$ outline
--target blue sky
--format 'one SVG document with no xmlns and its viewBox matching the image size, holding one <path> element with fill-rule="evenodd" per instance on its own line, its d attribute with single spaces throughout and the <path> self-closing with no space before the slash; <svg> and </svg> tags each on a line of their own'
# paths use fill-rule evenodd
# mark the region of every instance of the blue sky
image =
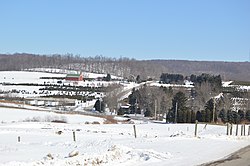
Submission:
<svg viewBox="0 0 250 166">
<path fill-rule="evenodd" d="M 91 56 L 102 55 L 108 57 L 127 57 L 141 60 L 146 59 L 170 59 L 222 61 L 249 61 L 250 47 L 250 0 L 87 0 L 0 0 L 0 53 L 8 53 L 23 52 L 39 54 L 53 54 L 57 53 L 62 54 L 70 53 L 85 56 Z"/>
</svg>

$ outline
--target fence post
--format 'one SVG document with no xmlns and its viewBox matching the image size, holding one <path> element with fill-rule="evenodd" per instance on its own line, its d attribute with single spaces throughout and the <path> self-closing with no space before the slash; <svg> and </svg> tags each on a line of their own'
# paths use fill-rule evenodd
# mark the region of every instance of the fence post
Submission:
<svg viewBox="0 0 250 166">
<path fill-rule="evenodd" d="M 230 135 L 232 135 L 233 125 L 231 122 L 230 127 Z"/>
<path fill-rule="evenodd" d="M 135 139 L 137 137 L 136 132 L 136 128 L 134 124 L 133 126 Z"/>
<path fill-rule="evenodd" d="M 245 123 L 243 126 L 243 134 L 245 137 Z"/>
<path fill-rule="evenodd" d="M 18 142 L 22 141 L 21 140 L 20 136 L 18 136 Z"/>
<path fill-rule="evenodd" d="M 198 124 L 198 120 L 196 120 L 195 123 L 195 137 L 197 137 L 197 130 Z"/>
<path fill-rule="evenodd" d="M 241 125 L 241 136 L 243 136 L 243 125 Z"/>
<path fill-rule="evenodd" d="M 76 141 L 75 131 L 73 131 L 73 141 Z"/>
<path fill-rule="evenodd" d="M 227 125 L 227 133 L 225 134 L 229 135 L 229 123 L 225 124 Z"/>
<path fill-rule="evenodd" d="M 248 126 L 248 135 L 250 135 L 250 126 Z"/>
<path fill-rule="evenodd" d="M 236 129 L 236 136 L 238 136 L 238 124 L 237 122 Z"/>
</svg>

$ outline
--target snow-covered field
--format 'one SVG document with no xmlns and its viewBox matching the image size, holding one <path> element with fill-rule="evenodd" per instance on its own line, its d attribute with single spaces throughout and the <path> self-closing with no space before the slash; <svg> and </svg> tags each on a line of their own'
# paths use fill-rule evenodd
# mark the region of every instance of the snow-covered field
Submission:
<svg viewBox="0 0 250 166">
<path fill-rule="evenodd" d="M 92 90 L 90 91 L 78 91 L 78 92 L 67 90 L 68 91 L 60 90 L 45 90 L 42 88 L 49 87 L 52 85 L 61 86 L 65 85 L 73 87 L 77 86 L 88 87 L 103 87 L 107 86 L 111 84 L 119 84 L 123 86 L 123 91 L 127 92 L 126 95 L 130 94 L 131 89 L 136 86 L 135 83 L 126 83 L 119 81 L 100 81 L 96 80 L 88 81 L 88 80 L 76 82 L 74 81 L 69 81 L 58 79 L 58 77 L 62 78 L 65 77 L 67 72 L 74 72 L 72 71 L 65 71 L 57 69 L 50 69 L 42 68 L 37 71 L 32 71 L 36 69 L 32 69 L 31 71 L 0 71 L 0 97 L 19 97 L 32 100 L 31 102 L 36 104 L 37 102 L 36 98 L 47 96 L 56 95 L 63 95 L 67 94 L 74 95 L 76 94 L 85 97 L 87 96 L 93 99 L 84 103 L 76 100 L 75 103 L 81 103 L 81 108 L 89 108 L 93 107 L 94 103 L 95 103 L 96 99 L 103 96 L 103 92 L 96 92 Z M 83 73 L 85 78 L 91 78 L 95 79 L 99 77 L 107 76 L 105 74 Z M 112 78 L 121 79 L 113 75 Z M 29 85 L 32 84 L 39 84 L 39 86 L 35 85 Z M 58 74 L 63 72 L 66 74 Z M 22 85 L 14 85 L 16 84 L 24 84 Z M 44 100 L 40 98 L 41 102 Z M 56 72 L 54 73 L 48 73 L 50 72 Z M 51 101 L 54 99 L 50 99 Z M 43 77 L 43 79 L 40 78 Z"/>
<path fill-rule="evenodd" d="M 173 124 L 155 123 L 140 121 L 133 121 L 129 124 L 120 123 L 116 124 L 105 124 L 105 118 L 72 114 L 63 114 L 66 112 L 56 110 L 61 114 L 53 112 L 54 107 L 50 108 L 34 106 L 28 105 L 24 103 L 7 103 L 1 100 L 0 107 L 0 165 L 14 166 L 39 165 L 122 165 L 177 165 L 196 165 L 223 158 L 233 152 L 250 144 L 250 136 L 226 136 L 226 126 L 198 124 L 198 137 L 194 137 L 194 124 Z M 40 95 L 39 88 L 45 85 L 37 86 L 16 86 L 6 85 L 3 83 L 21 83 L 58 84 L 56 79 L 38 79 L 41 77 L 65 77 L 66 74 L 58 74 L 38 72 L 16 71 L 0 72 L 0 91 L 2 95 L 24 97 L 36 97 Z M 128 96 L 131 92 L 132 88 L 137 88 L 143 85 L 125 82 L 112 82 L 123 85 L 124 96 Z M 108 82 L 103 81 L 87 81 L 83 82 L 79 82 L 76 86 L 102 86 Z M 95 100 L 73 106 L 78 111 L 82 111 L 85 107 L 93 105 Z M 85 73 L 85 77 L 94 78 L 106 75 L 89 73 Z M 154 82 L 147 82 L 152 86 L 163 86 Z M 114 117 L 115 120 L 126 120 L 126 118 L 120 117 Z M 98 95 L 87 92 L 81 95 Z M 66 71 L 55 70 L 54 72 L 66 73 Z M 13 90 L 22 91 L 22 93 L 17 93 L 11 91 Z M 136 129 L 136 139 L 134 133 L 134 124 Z M 69 82 L 62 81 L 65 84 L 74 84 Z M 188 88 L 193 85 L 182 85 Z M 55 121 L 65 122 L 67 123 L 55 123 Z M 246 134 L 248 131 L 248 126 L 246 126 Z M 46 70 L 41 69 L 48 72 L 53 69 Z M 73 133 L 75 133 L 75 141 L 74 141 Z M 55 94 L 60 92 L 52 91 Z M 235 126 L 232 131 L 235 133 Z M 165 86 L 174 86 L 172 85 L 163 85 Z"/>
<path fill-rule="evenodd" d="M 37 97 L 42 95 L 43 96 L 47 94 L 53 95 L 57 94 L 61 94 L 60 92 L 56 91 L 49 91 L 39 90 L 40 88 L 44 88 L 45 86 L 56 85 L 61 85 L 59 86 L 66 85 L 72 86 L 95 87 L 103 87 L 107 86 L 111 84 L 119 84 L 124 86 L 124 90 L 131 89 L 133 89 L 131 87 L 135 86 L 134 83 L 129 83 L 125 84 L 119 81 L 95 81 L 97 80 L 90 81 L 84 80 L 86 81 L 78 81 L 80 82 L 61 80 L 62 79 L 58 80 L 56 78 L 60 77 L 62 78 L 66 76 L 66 74 L 50 73 L 41 72 L 35 71 L 0 71 L 0 92 L 4 92 L 6 93 L 10 96 L 23 97 Z M 87 78 L 91 78 L 95 79 L 99 77 L 103 77 L 107 75 L 102 74 L 88 73 L 84 73 L 84 74 Z M 13 84 L 39 84 L 39 86 L 29 85 L 6 85 L 6 83 Z M 112 76 L 112 78 L 118 79 L 122 79 L 115 76 Z M 16 91 L 21 91 L 21 93 L 16 94 Z M 41 77 L 48 77 L 45 79 L 41 79 Z M 89 95 L 86 92 L 82 95 Z M 53 79 L 46 79 L 48 78 L 55 78 Z M 57 82 L 60 81 L 60 83 Z"/>
<path fill-rule="evenodd" d="M 80 115 L 60 114 L 53 113 L 0 107 L 0 165 L 14 166 L 17 165 L 75 165 L 184 165 L 198 165 L 210 161 L 220 159 L 241 148 L 250 144 L 250 140 L 249 136 L 226 136 L 226 126 L 210 125 L 198 124 L 198 137 L 194 137 L 194 124 L 166 124 L 135 121 L 137 135 L 136 139 L 134 135 L 133 124 L 103 124 L 104 118 L 93 117 Z M 68 123 L 51 123 L 46 120 L 51 118 L 64 119 Z M 37 122 L 28 122 L 32 118 L 40 120 Z M 76 141 L 73 140 L 73 132 L 75 132 Z M 101 124 L 93 124 L 93 122 L 98 122 Z M 20 136 L 20 142 L 17 141 Z"/>
<path fill-rule="evenodd" d="M 65 74 L 56 74 L 50 73 L 36 72 L 18 71 L 0 71 L 0 82 L 13 83 L 32 83 L 43 84 L 44 82 L 51 81 L 51 80 L 47 79 L 38 79 L 41 77 L 64 77 L 67 75 Z M 52 80 L 52 81 L 56 81 L 54 80 Z"/>
</svg>

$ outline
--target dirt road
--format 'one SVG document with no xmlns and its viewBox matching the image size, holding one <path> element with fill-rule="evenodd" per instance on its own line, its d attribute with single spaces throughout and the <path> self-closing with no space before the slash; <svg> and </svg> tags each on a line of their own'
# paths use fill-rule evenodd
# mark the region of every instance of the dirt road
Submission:
<svg viewBox="0 0 250 166">
<path fill-rule="evenodd" d="M 237 151 L 229 156 L 228 158 L 224 159 L 209 163 L 200 165 L 203 166 L 250 166 L 250 145 L 246 147 Z"/>
</svg>

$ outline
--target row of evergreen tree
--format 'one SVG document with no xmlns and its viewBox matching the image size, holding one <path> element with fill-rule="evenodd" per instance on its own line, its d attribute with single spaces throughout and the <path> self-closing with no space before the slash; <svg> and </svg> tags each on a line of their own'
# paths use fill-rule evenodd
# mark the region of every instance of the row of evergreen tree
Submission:
<svg viewBox="0 0 250 166">
<path fill-rule="evenodd" d="M 250 110 L 245 111 L 239 110 L 238 112 L 230 110 L 220 109 L 222 110 L 217 110 L 213 108 L 215 103 L 213 103 L 214 101 L 215 100 L 211 99 L 206 103 L 204 110 L 198 111 L 196 112 L 190 108 L 186 106 L 187 99 L 184 93 L 182 92 L 177 92 L 172 100 L 172 106 L 170 110 L 168 112 L 166 116 L 166 121 L 172 123 L 194 123 L 196 119 L 200 122 L 207 122 L 209 123 L 214 121 L 215 122 L 221 122 L 226 123 L 226 122 L 238 124 L 248 120 L 250 123 Z"/>
<path fill-rule="evenodd" d="M 212 87 L 214 88 L 221 88 L 222 84 L 222 80 L 220 75 L 216 75 L 216 76 L 205 73 L 203 73 L 200 75 L 196 75 L 192 74 L 192 75 L 188 77 L 189 76 L 184 77 L 182 74 L 178 74 L 162 73 L 160 77 L 160 83 L 164 83 L 166 84 L 173 83 L 182 84 L 184 80 L 184 79 L 192 81 L 194 84 L 198 84 L 200 85 L 205 82 L 209 83 L 214 86 Z"/>
</svg>

